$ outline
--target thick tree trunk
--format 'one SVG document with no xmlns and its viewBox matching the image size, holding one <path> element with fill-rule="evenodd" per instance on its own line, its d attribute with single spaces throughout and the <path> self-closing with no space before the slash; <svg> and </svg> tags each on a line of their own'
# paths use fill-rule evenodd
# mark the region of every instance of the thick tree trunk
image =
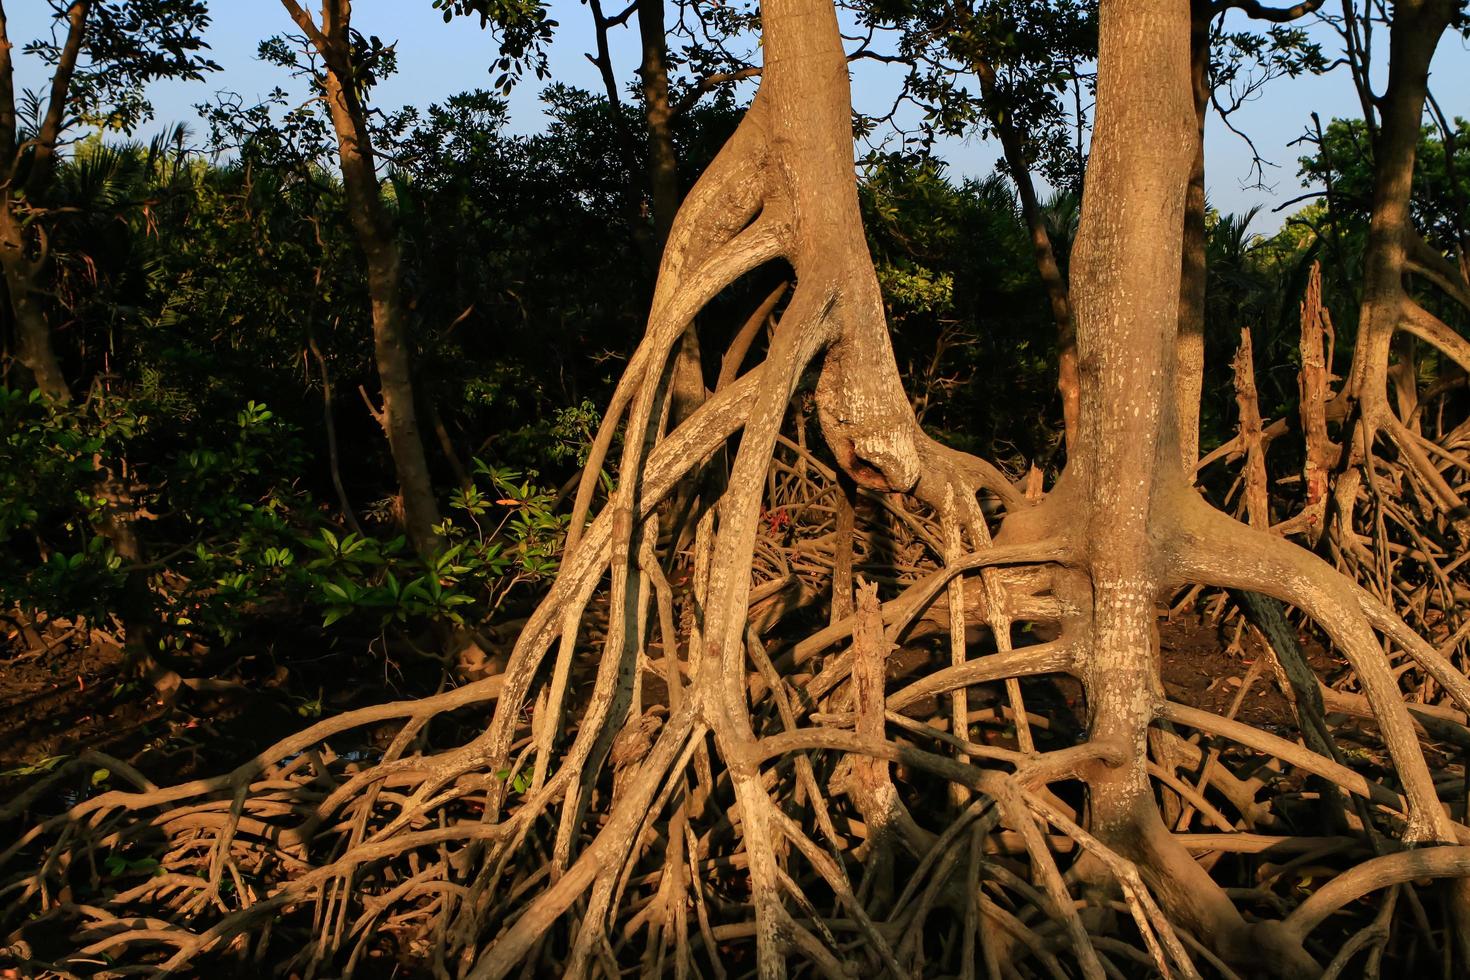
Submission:
<svg viewBox="0 0 1470 980">
<path fill-rule="evenodd" d="M 48 320 L 37 299 L 45 289 L 41 278 L 47 266 L 47 245 L 42 233 L 35 257 L 17 205 L 20 193 L 34 202 L 42 196 L 49 182 L 61 133 L 66 123 L 71 85 L 86 33 L 93 0 L 72 0 L 63 16 L 68 28 L 52 73 L 45 110 L 30 146 L 29 157 L 21 180 L 23 148 L 19 136 L 13 72 L 13 46 L 8 34 L 8 19 L 0 6 L 0 163 L 6 168 L 4 186 L 0 193 L 0 270 L 4 274 L 16 336 L 16 357 L 30 373 L 38 389 L 53 401 L 68 402 L 72 393 L 63 373 Z"/>
<path fill-rule="evenodd" d="M 1405 280 L 1413 247 L 1419 240 L 1411 215 L 1412 184 L 1428 89 L 1429 67 L 1440 39 L 1461 6 L 1458 0 L 1404 0 L 1395 4 L 1390 35 L 1387 85 L 1378 104 L 1381 122 L 1374 144 L 1374 184 L 1367 245 L 1364 258 L 1362 303 L 1348 392 L 1361 411 L 1347 463 L 1359 463 L 1381 431 L 1389 434 L 1407 465 L 1416 471 L 1464 540 L 1470 526 L 1461 497 L 1424 453 L 1388 403 L 1389 360 L 1400 326 L 1412 328 L 1424 311 L 1408 293 Z M 1461 879 L 1446 885 L 1460 964 L 1470 963 L 1470 881 Z M 1353 534 L 1350 502 L 1339 516 L 1346 534 Z M 1446 350 L 1458 339 L 1450 337 L 1439 345 Z"/>
<path fill-rule="evenodd" d="M 1162 880 L 1149 877 L 1213 927 L 1236 915 L 1222 895 L 1200 908 L 1200 900 L 1221 894 L 1178 845 L 1171 846 L 1154 802 L 1146 770 L 1146 735 L 1160 690 L 1155 603 L 1163 582 L 1151 533 L 1157 515 L 1182 488 L 1175 438 L 1173 386 L 1183 225 L 1189 169 L 1195 157 L 1195 117 L 1190 99 L 1189 10 L 1187 0 L 1142 5 L 1106 0 L 1102 4 L 1097 111 L 1080 227 L 1071 262 L 1081 368 L 1081 425 L 1078 444 L 1064 478 L 1070 485 L 1047 503 L 1081 518 L 1092 609 L 1085 677 L 1092 740 L 1113 743 L 1124 765 L 1095 767 L 1089 778 L 1094 833 L 1145 867 L 1158 867 L 1159 852 L 1169 855 Z"/>
<path fill-rule="evenodd" d="M 1102 5 L 1097 116 L 1080 228 L 1072 259 L 1073 289 L 1082 366 L 1082 427 L 1067 477 L 1089 524 L 1088 552 L 1095 592 L 1094 647 L 1102 690 L 1122 698 L 1113 712 L 1103 702 L 1091 705 L 1099 724 L 1120 727 L 1120 738 L 1136 738 L 1137 705 L 1158 682 L 1139 674 L 1138 683 L 1108 684 L 1107 673 L 1138 674 L 1138 652 L 1157 649 L 1151 634 L 1158 574 L 1150 564 L 1149 513 L 1164 505 L 1163 494 L 1178 489 L 1164 474 L 1176 472 L 1167 435 L 1173 432 L 1172 357 L 1176 320 L 1180 244 L 1189 167 L 1194 157 L 1194 141 L 1178 134 L 1194 132 L 1194 116 L 1188 101 L 1187 0 L 1167 0 L 1147 7 L 1113 0 Z"/>
<path fill-rule="evenodd" d="M 0 203 L 0 269 L 4 276 L 16 339 L 16 358 L 29 372 L 37 388 L 47 397 L 59 403 L 71 400 L 71 393 L 56 352 L 49 323 L 38 301 L 40 291 L 38 263 L 28 256 L 24 233 L 14 209 L 14 200 L 7 189 Z"/>
<path fill-rule="evenodd" d="M 320 32 L 309 31 L 327 63 L 323 78 L 327 104 L 337 140 L 349 221 L 364 257 L 371 308 L 375 356 L 383 403 L 379 418 L 393 459 L 403 507 L 404 526 L 411 543 L 422 554 L 429 554 L 438 548 L 439 538 L 435 530 L 439 517 L 415 406 L 406 311 L 403 301 L 399 250 L 383 207 L 365 112 L 355 93 L 342 83 L 351 73 L 348 39 L 350 7 L 339 0 L 328 5 Z M 288 0 L 286 5 L 300 24 L 300 8 Z"/>
<path fill-rule="evenodd" d="M 1042 525 L 1071 536 L 1078 553 L 1076 572 L 1063 576 L 1064 587 L 1089 613 L 1072 626 L 1086 645 L 1081 677 L 1087 695 L 1090 739 L 1113 761 L 1092 763 L 1083 773 L 1090 791 L 1092 830 L 1102 841 L 1136 863 L 1166 910 L 1198 936 L 1206 936 L 1229 961 L 1251 963 L 1260 957 L 1247 925 L 1223 892 L 1171 835 L 1160 817 L 1147 769 L 1147 735 L 1162 694 L 1155 606 L 1167 579 L 1159 530 L 1178 520 L 1191 494 L 1183 472 L 1175 415 L 1183 227 L 1198 129 L 1191 84 L 1191 20 L 1188 0 L 1143 4 L 1106 0 L 1102 3 L 1097 111 L 1079 231 L 1071 259 L 1071 292 L 1078 336 L 1081 420 L 1076 446 L 1058 487 L 1020 527 Z"/>
<path fill-rule="evenodd" d="M 1442 275 L 1446 260 L 1423 242 L 1413 225 L 1410 206 L 1417 151 L 1427 93 L 1428 70 L 1436 48 L 1458 6 L 1453 0 L 1416 0 L 1395 5 L 1391 27 L 1387 81 L 1383 94 L 1368 105 L 1377 108 L 1380 124 L 1373 127 L 1374 185 L 1363 271 L 1363 294 L 1345 402 L 1359 410 L 1341 466 L 1348 473 L 1364 463 L 1375 450 L 1378 435 L 1387 435 L 1403 464 L 1427 491 L 1434 508 L 1450 520 L 1462 539 L 1470 539 L 1470 525 L 1464 500 L 1423 449 L 1420 437 L 1405 426 L 1405 419 L 1393 411 L 1388 398 L 1389 363 L 1397 331 L 1402 328 L 1429 342 L 1463 366 L 1470 361 L 1464 341 L 1424 309 L 1406 290 L 1405 274 L 1417 270 L 1456 296 L 1464 286 L 1453 270 Z M 1351 537 L 1353 482 L 1339 480 L 1337 518 L 1343 535 Z"/>
</svg>

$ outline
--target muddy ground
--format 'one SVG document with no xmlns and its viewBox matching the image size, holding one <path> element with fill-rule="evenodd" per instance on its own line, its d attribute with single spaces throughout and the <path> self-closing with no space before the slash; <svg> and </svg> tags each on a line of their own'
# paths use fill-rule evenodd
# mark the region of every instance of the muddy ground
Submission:
<svg viewBox="0 0 1470 980">
<path fill-rule="evenodd" d="M 233 662 L 227 680 L 168 696 L 124 671 L 124 653 L 108 634 L 91 630 L 85 636 L 65 626 L 24 637 L 12 628 L 0 655 L 0 794 L 51 761 L 91 748 L 133 763 L 156 780 L 186 777 L 229 767 L 321 716 L 397 697 L 425 696 L 443 681 L 424 666 L 393 662 L 366 649 L 371 640 L 344 640 L 312 650 L 288 647 L 281 638 L 253 638 L 256 649 Z M 1160 621 L 1164 686 L 1170 699 L 1225 714 L 1259 648 L 1248 634 L 1239 652 L 1228 649 L 1231 630 L 1191 617 Z M 1241 704 L 1239 719 L 1295 739 L 1294 712 L 1264 669 Z M 1328 680 L 1341 668 L 1321 647 L 1304 637 L 1309 657 L 1323 678 Z"/>
</svg>

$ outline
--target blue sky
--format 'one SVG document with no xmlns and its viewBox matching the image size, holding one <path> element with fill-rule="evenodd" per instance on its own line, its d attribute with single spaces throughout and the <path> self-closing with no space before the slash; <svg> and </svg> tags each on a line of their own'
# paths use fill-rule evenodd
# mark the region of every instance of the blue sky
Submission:
<svg viewBox="0 0 1470 980">
<path fill-rule="evenodd" d="M 1242 211 L 1256 204 L 1265 205 L 1252 230 L 1268 231 L 1279 225 L 1283 215 L 1270 215 L 1269 209 L 1302 193 L 1296 174 L 1297 149 L 1287 144 L 1301 135 L 1314 109 L 1324 118 L 1357 115 L 1357 102 L 1343 68 L 1324 77 L 1281 81 L 1237 114 L 1237 124 L 1251 135 L 1266 158 L 1280 165 L 1265 172 L 1266 190 L 1246 186 L 1250 156 L 1244 144 L 1212 119 L 1205 139 L 1210 202 L 1224 211 Z M 398 43 L 400 73 L 383 85 L 377 97 L 380 106 L 426 105 L 467 89 L 489 86 L 489 66 L 496 55 L 493 39 L 465 19 L 446 25 L 426 0 L 355 0 L 354 23 L 361 31 Z M 236 91 L 249 100 L 284 82 L 280 72 L 255 58 L 258 41 L 294 26 L 276 0 L 211 0 L 213 23 L 207 39 L 224 70 L 201 83 L 159 83 L 150 93 L 158 114 L 153 129 L 168 121 L 198 122 L 192 107 L 219 90 Z M 560 24 L 550 55 L 553 78 L 600 92 L 600 77 L 583 53 L 593 50 L 590 11 L 579 2 L 552 0 L 552 15 Z M 1458 35 L 1448 34 L 1441 43 L 1433 65 L 1432 85 L 1446 113 L 1470 115 L 1470 49 Z M 893 99 L 899 76 L 891 70 L 867 62 L 854 76 L 854 98 L 859 110 L 882 111 Z M 999 151 L 993 144 L 975 140 L 945 142 L 940 151 L 955 175 L 982 176 L 992 171 Z M 9 15 L 11 38 L 18 46 L 49 28 L 47 5 L 40 0 L 11 0 Z M 542 124 L 539 99 L 542 83 L 524 82 L 511 97 L 513 130 L 532 133 Z M 636 29 L 621 31 L 613 52 L 619 77 L 631 81 L 636 63 Z M 18 86 L 36 88 L 45 83 L 38 65 L 22 62 L 18 67 Z M 1337 50 L 1330 31 L 1316 30 L 1329 56 Z"/>
</svg>

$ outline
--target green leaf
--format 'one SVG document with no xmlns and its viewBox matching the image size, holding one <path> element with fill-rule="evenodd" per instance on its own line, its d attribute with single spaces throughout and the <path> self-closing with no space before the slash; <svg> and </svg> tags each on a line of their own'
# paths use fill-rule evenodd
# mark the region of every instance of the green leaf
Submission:
<svg viewBox="0 0 1470 980">
<path fill-rule="evenodd" d="M 0 773 L 0 777 L 7 776 L 28 776 L 51 771 L 68 757 L 64 756 L 51 756 L 44 758 L 38 762 Z"/>
</svg>

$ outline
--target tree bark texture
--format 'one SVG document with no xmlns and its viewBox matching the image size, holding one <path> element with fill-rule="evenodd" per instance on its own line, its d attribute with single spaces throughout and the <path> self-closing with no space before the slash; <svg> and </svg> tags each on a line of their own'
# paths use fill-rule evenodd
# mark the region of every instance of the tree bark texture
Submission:
<svg viewBox="0 0 1470 980">
<path fill-rule="evenodd" d="M 53 401 L 66 402 L 72 397 L 56 348 L 55 340 L 40 298 L 46 291 L 45 275 L 49 266 L 48 243 L 43 227 L 26 222 L 25 208 L 43 198 L 52 175 L 56 151 L 67 117 L 67 103 L 88 24 L 92 0 L 73 0 L 64 15 L 67 30 L 50 82 L 46 108 L 33 139 L 20 143 L 15 100 L 13 53 L 5 10 L 0 5 L 0 161 L 7 178 L 0 194 L 0 270 L 4 276 L 16 337 L 16 357 L 31 375 L 38 389 Z"/>
<path fill-rule="evenodd" d="M 1161 699 L 1155 610 L 1164 575 L 1154 535 L 1161 516 L 1185 490 L 1178 461 L 1173 387 L 1182 259 L 1179 229 L 1184 226 L 1189 171 L 1197 155 L 1197 121 L 1191 97 L 1190 12 L 1187 0 L 1141 5 L 1105 0 L 1100 15 L 1098 106 L 1079 231 L 1071 262 L 1081 372 L 1081 422 L 1077 447 L 1064 478 L 1070 485 L 1043 506 L 1062 506 L 1081 527 L 1091 609 L 1085 675 L 1092 740 L 1114 742 L 1124 765 L 1096 767 L 1089 779 L 1094 833 L 1138 862 L 1169 908 L 1185 910 L 1185 921 L 1213 936 L 1240 932 L 1239 915 L 1193 860 L 1171 842 L 1156 808 L 1144 763 L 1154 707 Z"/>
<path fill-rule="evenodd" d="M 407 314 L 402 292 L 400 255 L 390 219 L 383 206 L 366 109 L 354 88 L 350 43 L 351 0 L 324 0 L 320 28 L 294 0 L 282 1 L 317 49 L 326 65 L 322 78 L 325 99 L 337 141 L 349 221 L 364 258 L 371 309 L 375 358 L 383 402 L 379 421 L 387 439 L 401 495 L 405 530 L 413 546 L 426 556 L 437 549 L 439 516 L 415 405 Z"/>
</svg>

